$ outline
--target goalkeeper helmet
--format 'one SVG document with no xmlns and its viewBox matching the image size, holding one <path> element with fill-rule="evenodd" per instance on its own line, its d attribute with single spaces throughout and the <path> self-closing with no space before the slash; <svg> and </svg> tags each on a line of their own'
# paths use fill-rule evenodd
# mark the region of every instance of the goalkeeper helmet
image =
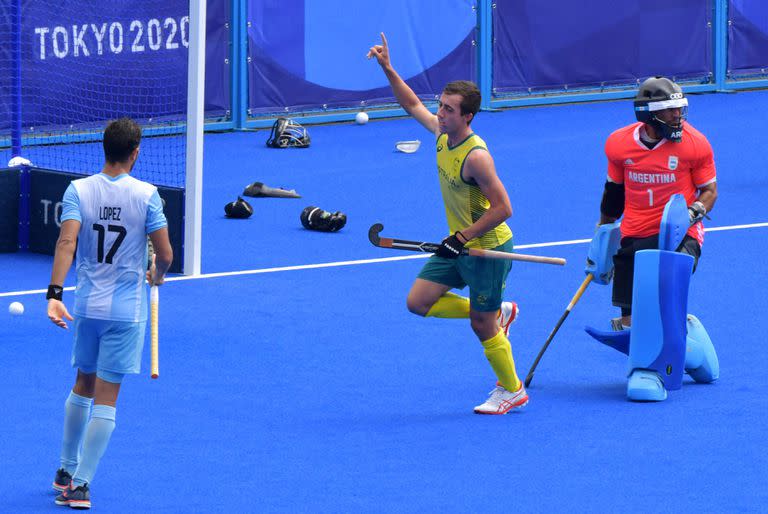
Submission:
<svg viewBox="0 0 768 514">
<path fill-rule="evenodd" d="M 637 120 L 652 126 L 665 138 L 673 142 L 681 142 L 683 125 L 687 116 L 688 106 L 688 101 L 679 85 L 664 77 L 657 76 L 646 79 L 641 85 L 634 101 L 634 108 Z M 659 119 L 657 115 L 659 110 L 681 108 L 681 115 L 677 123 L 668 123 Z"/>
<path fill-rule="evenodd" d="M 286 148 L 290 147 L 305 148 L 310 145 L 310 137 L 306 129 L 301 125 L 291 119 L 281 117 L 276 120 L 272 127 L 271 133 L 266 143 L 268 147 L 279 148 Z"/>
</svg>

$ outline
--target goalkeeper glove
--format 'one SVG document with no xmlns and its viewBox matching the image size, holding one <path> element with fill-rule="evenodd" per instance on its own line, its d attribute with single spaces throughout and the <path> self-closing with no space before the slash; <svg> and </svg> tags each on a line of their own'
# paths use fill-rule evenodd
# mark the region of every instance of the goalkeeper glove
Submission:
<svg viewBox="0 0 768 514">
<path fill-rule="evenodd" d="M 702 220 L 706 215 L 707 211 L 703 204 L 698 201 L 696 201 L 688 207 L 689 216 L 690 220 L 690 224 L 692 225 Z"/>
</svg>

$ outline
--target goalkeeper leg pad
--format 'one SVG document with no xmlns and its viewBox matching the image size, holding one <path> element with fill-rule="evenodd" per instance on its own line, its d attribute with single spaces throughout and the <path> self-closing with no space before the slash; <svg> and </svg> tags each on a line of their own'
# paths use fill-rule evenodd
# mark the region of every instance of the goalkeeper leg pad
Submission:
<svg viewBox="0 0 768 514">
<path fill-rule="evenodd" d="M 643 250 L 636 253 L 633 287 L 633 323 L 630 331 L 629 362 L 628 372 L 631 377 L 636 369 L 655 371 L 661 379 L 666 390 L 675 390 L 681 388 L 686 352 L 686 320 L 688 292 L 694 259 L 689 255 L 667 251 L 651 250 Z"/>
<path fill-rule="evenodd" d="M 707 332 L 699 320 L 694 316 L 689 314 L 687 318 L 687 349 L 685 363 L 685 370 L 697 383 L 709 383 L 713 382 L 719 378 L 719 362 L 715 349 Z"/>
<path fill-rule="evenodd" d="M 685 364 L 685 372 L 691 376 L 697 383 L 711 383 L 719 378 L 719 361 L 714 347 L 706 331 L 701 323 L 695 316 L 688 314 L 687 321 L 687 330 Z M 615 331 L 603 331 L 587 326 L 584 330 L 596 340 L 628 356 L 631 330 Z"/>
</svg>

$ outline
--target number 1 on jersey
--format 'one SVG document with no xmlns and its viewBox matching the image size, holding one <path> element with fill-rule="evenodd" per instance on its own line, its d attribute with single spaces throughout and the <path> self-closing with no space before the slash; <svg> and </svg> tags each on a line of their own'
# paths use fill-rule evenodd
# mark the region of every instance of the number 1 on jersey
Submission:
<svg viewBox="0 0 768 514">
<path fill-rule="evenodd" d="M 649 197 L 649 206 L 653 206 L 653 190 L 649 188 L 647 190 Z"/>
</svg>

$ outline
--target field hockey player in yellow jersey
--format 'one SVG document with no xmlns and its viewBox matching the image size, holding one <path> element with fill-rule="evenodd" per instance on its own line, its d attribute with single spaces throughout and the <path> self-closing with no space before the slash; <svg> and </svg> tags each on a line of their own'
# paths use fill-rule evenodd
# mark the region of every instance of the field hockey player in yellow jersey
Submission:
<svg viewBox="0 0 768 514">
<path fill-rule="evenodd" d="M 463 247 L 489 249 L 511 252 L 513 248 L 512 233 L 504 221 L 513 213 L 509 197 L 495 170 L 494 162 L 483 140 L 473 133 L 470 124 L 480 107 L 481 97 L 477 85 L 468 81 L 455 81 L 446 85 L 441 95 L 437 115 L 432 114 L 391 66 L 386 37 L 381 33 L 382 44 L 370 48 L 368 58 L 375 58 L 384 72 L 399 104 L 424 127 L 436 136 L 438 175 L 446 212 L 450 235 L 443 240 L 439 249 L 426 263 L 412 286 L 407 299 L 408 309 L 415 314 L 445 318 L 469 318 L 473 330 L 481 342 L 486 356 L 497 378 L 497 385 L 485 402 L 473 409 L 477 414 L 503 414 L 524 406 L 528 401 L 528 396 L 516 372 L 508 336 L 509 325 L 516 318 L 518 310 L 515 303 L 501 301 L 512 261 L 491 259 L 460 255 Z M 469 298 L 452 293 L 450 289 L 462 289 L 469 285 Z"/>
</svg>

